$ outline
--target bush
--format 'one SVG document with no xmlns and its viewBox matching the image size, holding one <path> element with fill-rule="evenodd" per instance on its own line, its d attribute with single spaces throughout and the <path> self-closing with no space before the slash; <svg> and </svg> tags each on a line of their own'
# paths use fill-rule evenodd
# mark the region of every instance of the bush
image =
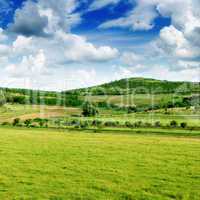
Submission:
<svg viewBox="0 0 200 200">
<path fill-rule="evenodd" d="M 88 117 L 95 116 L 98 114 L 98 111 L 94 104 L 93 104 L 89 102 L 85 102 L 83 105 L 82 109 L 83 109 L 82 113 L 84 117 Z"/>
<path fill-rule="evenodd" d="M 147 127 L 151 127 L 153 125 L 151 123 L 147 122 L 145 122 L 144 126 Z"/>
<path fill-rule="evenodd" d="M 12 126 L 18 126 L 20 122 L 20 119 L 18 118 L 16 118 L 14 119 L 12 124 L 14 125 Z"/>
<path fill-rule="evenodd" d="M 131 122 L 127 121 L 125 122 L 125 126 L 129 128 L 133 128 L 134 126 Z"/>
<path fill-rule="evenodd" d="M 161 125 L 160 121 L 156 121 L 154 125 L 156 126 L 154 127 L 161 127 Z"/>
<path fill-rule="evenodd" d="M 105 126 L 110 127 L 116 127 L 118 124 L 118 122 L 112 121 L 106 121 L 104 124 Z"/>
<path fill-rule="evenodd" d="M 89 126 L 89 122 L 87 121 L 83 121 L 80 123 L 80 127 L 83 128 L 88 128 Z"/>
<path fill-rule="evenodd" d="M 30 127 L 30 126 L 32 122 L 32 120 L 30 119 L 26 119 L 24 122 L 24 123 L 26 127 Z"/>
<path fill-rule="evenodd" d="M 139 122 L 135 122 L 134 125 L 136 127 L 142 127 L 143 124 L 142 121 L 137 121 Z"/>
<path fill-rule="evenodd" d="M 174 128 L 178 126 L 178 125 L 177 121 L 174 120 L 170 122 L 170 126 Z"/>
<path fill-rule="evenodd" d="M 186 128 L 187 127 L 187 123 L 185 122 L 183 122 L 180 124 L 181 128 Z"/>
<path fill-rule="evenodd" d="M 3 121 L 2 126 L 9 126 L 11 124 L 8 122 L 4 122 Z"/>
<path fill-rule="evenodd" d="M 92 125 L 98 127 L 102 125 L 102 121 L 98 120 L 94 120 L 92 123 Z"/>
</svg>

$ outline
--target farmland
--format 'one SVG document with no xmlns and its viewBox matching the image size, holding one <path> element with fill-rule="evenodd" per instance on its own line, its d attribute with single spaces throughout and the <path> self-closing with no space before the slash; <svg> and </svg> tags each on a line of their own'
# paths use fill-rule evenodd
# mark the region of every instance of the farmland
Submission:
<svg viewBox="0 0 200 200">
<path fill-rule="evenodd" d="M 191 199 L 198 200 L 200 196 L 200 121 L 199 84 L 186 83 L 185 91 L 177 92 L 175 85 L 180 88 L 183 83 L 175 82 L 162 82 L 154 80 L 133 79 L 130 84 L 132 90 L 141 84 L 146 90 L 139 88 L 134 94 L 122 84 L 123 80 L 88 89 L 88 95 L 83 89 L 63 92 L 51 92 L 3 88 L 0 97 L 0 199 L 49 199 L 53 200 L 70 199 L 108 199 L 112 200 L 141 199 L 169 200 L 174 199 Z M 159 91 L 152 93 L 151 88 L 155 89 L 157 85 L 160 85 Z M 106 93 L 102 94 L 101 87 L 104 87 Z M 120 91 L 114 87 L 121 87 Z"/>
<path fill-rule="evenodd" d="M 0 169 L 0 199 L 12 199 L 163 199 L 199 199 L 200 195 L 200 162 L 199 158 L 200 150 L 200 141 L 199 136 L 194 138 L 190 137 L 164 136 L 151 134 L 149 135 L 139 134 L 126 134 L 122 132 L 118 134 L 114 132 L 107 133 L 92 133 L 86 131 L 82 133 L 75 131 L 62 131 L 46 129 L 0 128 L 0 158 L 1 162 Z"/>
</svg>

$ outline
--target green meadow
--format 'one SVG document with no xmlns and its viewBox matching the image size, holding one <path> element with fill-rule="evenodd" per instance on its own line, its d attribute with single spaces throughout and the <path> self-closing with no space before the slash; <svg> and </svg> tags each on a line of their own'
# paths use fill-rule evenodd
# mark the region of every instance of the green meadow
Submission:
<svg viewBox="0 0 200 200">
<path fill-rule="evenodd" d="M 118 132 L 118 135 L 114 131 L 107 133 L 96 133 L 84 131 L 81 132 L 75 131 L 44 129 L 6 128 L 0 128 L 0 199 L 52 199 L 56 200 L 67 199 L 117 199 L 166 200 L 176 199 L 193 200 L 200 200 L 200 137 L 181 137 L 174 135 L 142 134 Z"/>
</svg>

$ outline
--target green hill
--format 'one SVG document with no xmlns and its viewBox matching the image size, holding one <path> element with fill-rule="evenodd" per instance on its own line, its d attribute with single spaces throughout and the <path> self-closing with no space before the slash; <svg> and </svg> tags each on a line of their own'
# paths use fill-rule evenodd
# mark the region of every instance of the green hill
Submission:
<svg viewBox="0 0 200 200">
<path fill-rule="evenodd" d="M 87 88 L 79 89 L 68 91 L 65 93 L 74 93 L 78 94 L 85 95 L 89 93 L 92 95 L 117 95 L 136 94 L 158 94 L 177 93 L 190 94 L 195 93 L 199 93 L 200 91 L 200 83 L 194 82 L 187 82 L 159 80 L 154 79 L 140 78 L 129 78 L 127 79 L 123 79 L 104 84 L 97 86 Z"/>
</svg>

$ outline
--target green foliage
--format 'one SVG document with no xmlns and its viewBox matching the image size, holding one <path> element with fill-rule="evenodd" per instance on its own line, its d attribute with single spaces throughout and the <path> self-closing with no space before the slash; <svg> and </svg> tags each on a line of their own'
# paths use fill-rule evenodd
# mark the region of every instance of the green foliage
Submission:
<svg viewBox="0 0 200 200">
<path fill-rule="evenodd" d="M 99 113 L 97 107 L 96 109 L 95 105 L 87 101 L 87 102 L 84 103 L 82 107 L 82 114 L 84 117 L 88 117 L 95 116 Z"/>
<path fill-rule="evenodd" d="M 32 122 L 32 120 L 30 119 L 26 119 L 24 122 L 24 123 L 26 127 L 30 127 L 30 126 Z"/>
<path fill-rule="evenodd" d="M 173 120 L 170 122 L 170 126 L 174 128 L 178 126 L 178 125 L 177 121 Z"/>
<path fill-rule="evenodd" d="M 2 90 L 0 90 L 0 107 L 4 105 L 6 103 L 6 99 Z"/>
<path fill-rule="evenodd" d="M 156 126 L 154 127 L 161 127 L 162 126 L 160 121 L 156 121 L 154 125 Z"/>
<path fill-rule="evenodd" d="M 8 122 L 2 122 L 2 124 L 0 125 L 4 126 L 8 126 L 12 125 Z"/>
<path fill-rule="evenodd" d="M 187 127 L 187 123 L 185 122 L 183 122 L 180 124 L 181 128 L 186 128 Z"/>
<path fill-rule="evenodd" d="M 78 93 L 84 95 L 88 94 L 93 95 L 118 95 L 137 94 L 158 94 L 177 93 L 184 94 L 199 93 L 200 91 L 200 86 L 198 83 L 186 82 L 180 82 L 164 81 L 152 79 L 138 78 L 130 78 L 128 79 L 123 79 L 116 81 L 115 81 L 97 86 L 84 89 L 73 90 L 68 92 L 69 93 Z"/>
<path fill-rule="evenodd" d="M 14 126 L 18 126 L 20 122 L 20 118 L 15 118 L 13 121 L 12 125 Z"/>
</svg>

